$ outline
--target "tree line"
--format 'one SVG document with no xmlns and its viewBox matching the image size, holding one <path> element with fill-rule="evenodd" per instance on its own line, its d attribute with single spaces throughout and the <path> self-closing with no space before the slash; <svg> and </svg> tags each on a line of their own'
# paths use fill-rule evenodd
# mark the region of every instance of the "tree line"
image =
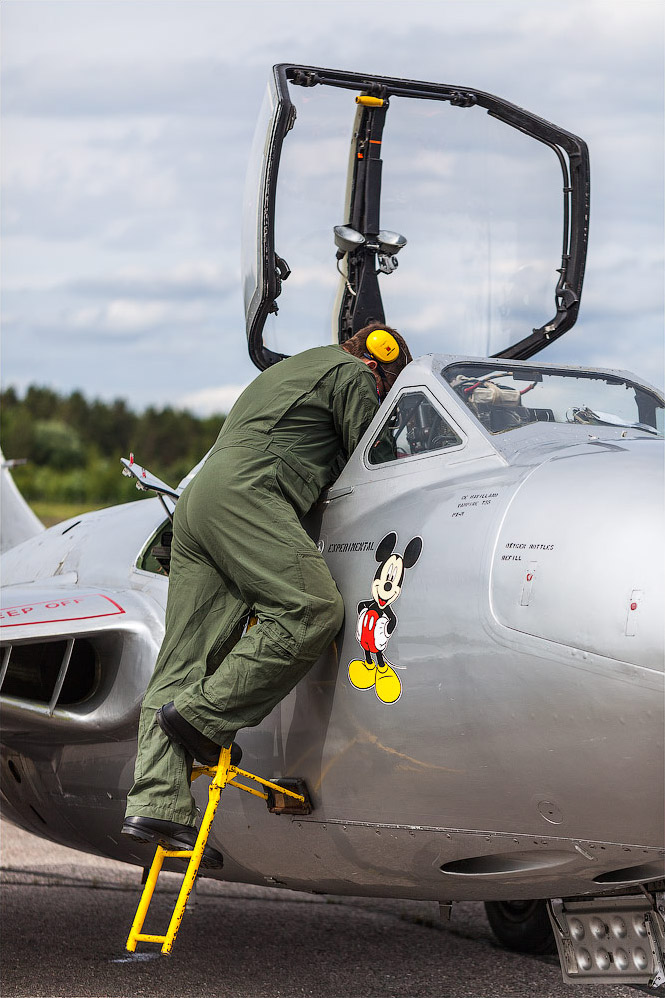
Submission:
<svg viewBox="0 0 665 998">
<path fill-rule="evenodd" d="M 133 452 L 137 462 L 171 484 L 176 485 L 205 454 L 214 443 L 224 419 L 222 414 L 200 419 L 187 411 L 150 407 L 139 414 L 131 410 L 123 398 L 107 403 L 98 399 L 87 400 L 79 390 L 63 396 L 48 388 L 31 385 L 22 396 L 11 386 L 1 393 L 2 417 L 0 440 L 5 459 L 26 459 L 27 463 L 13 468 L 14 478 L 26 499 L 94 504 L 121 502 L 147 495 L 136 491 L 134 482 L 121 474 L 120 458 Z"/>
</svg>

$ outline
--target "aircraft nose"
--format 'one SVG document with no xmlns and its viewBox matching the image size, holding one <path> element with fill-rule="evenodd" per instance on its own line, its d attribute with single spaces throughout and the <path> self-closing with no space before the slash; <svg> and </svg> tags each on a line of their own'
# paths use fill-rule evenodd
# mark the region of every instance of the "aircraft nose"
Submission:
<svg viewBox="0 0 665 998">
<path fill-rule="evenodd" d="M 620 441 L 600 441 L 553 458 L 536 469 L 520 486 L 501 527 L 492 570 L 491 592 L 494 616 L 502 625 L 577 649 L 664 672 L 662 609 L 665 598 L 665 572 L 662 556 L 665 541 L 663 525 L 663 442 L 651 438 Z"/>
</svg>

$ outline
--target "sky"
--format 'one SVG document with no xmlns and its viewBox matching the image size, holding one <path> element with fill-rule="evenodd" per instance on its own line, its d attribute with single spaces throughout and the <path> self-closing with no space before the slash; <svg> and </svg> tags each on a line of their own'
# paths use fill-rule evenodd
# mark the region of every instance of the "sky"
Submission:
<svg viewBox="0 0 665 998">
<path fill-rule="evenodd" d="M 226 410 L 257 372 L 247 354 L 241 286 L 240 249 L 244 180 L 254 127 L 272 65 L 279 62 L 301 63 L 469 86 L 496 94 L 583 137 L 591 155 L 591 224 L 585 284 L 577 326 L 539 356 L 545 361 L 627 369 L 663 387 L 663 103 L 665 6 L 659 0 L 548 2 L 537 0 L 317 0 L 2 0 L 2 384 L 23 390 L 32 383 L 106 399 L 125 398 L 134 409 L 170 405 L 204 414 Z M 294 273 L 291 298 L 306 315 L 313 290 Z M 422 282 L 414 329 L 428 317 L 427 282 Z M 452 349 L 442 327 L 440 340 L 427 348 L 443 352 Z M 408 317 L 400 327 L 408 339 Z"/>
</svg>

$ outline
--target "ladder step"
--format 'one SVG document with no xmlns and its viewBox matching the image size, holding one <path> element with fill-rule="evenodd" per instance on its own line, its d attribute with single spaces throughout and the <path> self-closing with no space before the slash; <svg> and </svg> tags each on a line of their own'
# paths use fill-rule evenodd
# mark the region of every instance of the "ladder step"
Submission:
<svg viewBox="0 0 665 998">
<path fill-rule="evenodd" d="M 134 952 L 138 942 L 161 943 L 164 956 L 170 954 L 198 873 L 199 866 L 221 794 L 225 786 L 230 785 L 264 799 L 271 813 L 293 815 L 310 813 L 312 806 L 305 782 L 301 779 L 291 778 L 269 781 L 231 765 L 230 760 L 230 749 L 221 749 L 217 766 L 193 767 L 192 780 L 203 774 L 213 777 L 208 794 L 208 802 L 197 837 L 197 843 L 192 849 L 167 849 L 158 845 L 126 945 L 128 952 Z M 143 926 L 162 865 L 164 858 L 181 858 L 189 860 L 166 935 L 147 934 L 139 932 Z M 244 777 L 261 785 L 262 792 L 235 781 L 236 776 Z"/>
</svg>

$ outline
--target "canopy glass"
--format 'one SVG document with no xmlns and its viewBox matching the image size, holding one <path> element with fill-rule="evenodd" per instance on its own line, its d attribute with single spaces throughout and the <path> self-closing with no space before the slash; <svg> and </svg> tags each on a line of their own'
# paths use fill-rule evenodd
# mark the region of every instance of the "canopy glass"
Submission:
<svg viewBox="0 0 665 998">
<path fill-rule="evenodd" d="M 573 324 L 581 293 L 588 214 L 588 162 L 584 142 L 527 113 L 482 92 L 300 67 L 277 66 L 261 113 L 248 174 L 244 239 L 244 285 L 250 353 L 260 368 L 306 347 L 343 340 L 372 317 L 402 330 L 415 355 L 435 351 L 528 357 Z M 334 227 L 344 225 L 358 236 L 353 245 L 335 238 Z M 361 103 L 371 94 L 376 104 Z"/>
</svg>

